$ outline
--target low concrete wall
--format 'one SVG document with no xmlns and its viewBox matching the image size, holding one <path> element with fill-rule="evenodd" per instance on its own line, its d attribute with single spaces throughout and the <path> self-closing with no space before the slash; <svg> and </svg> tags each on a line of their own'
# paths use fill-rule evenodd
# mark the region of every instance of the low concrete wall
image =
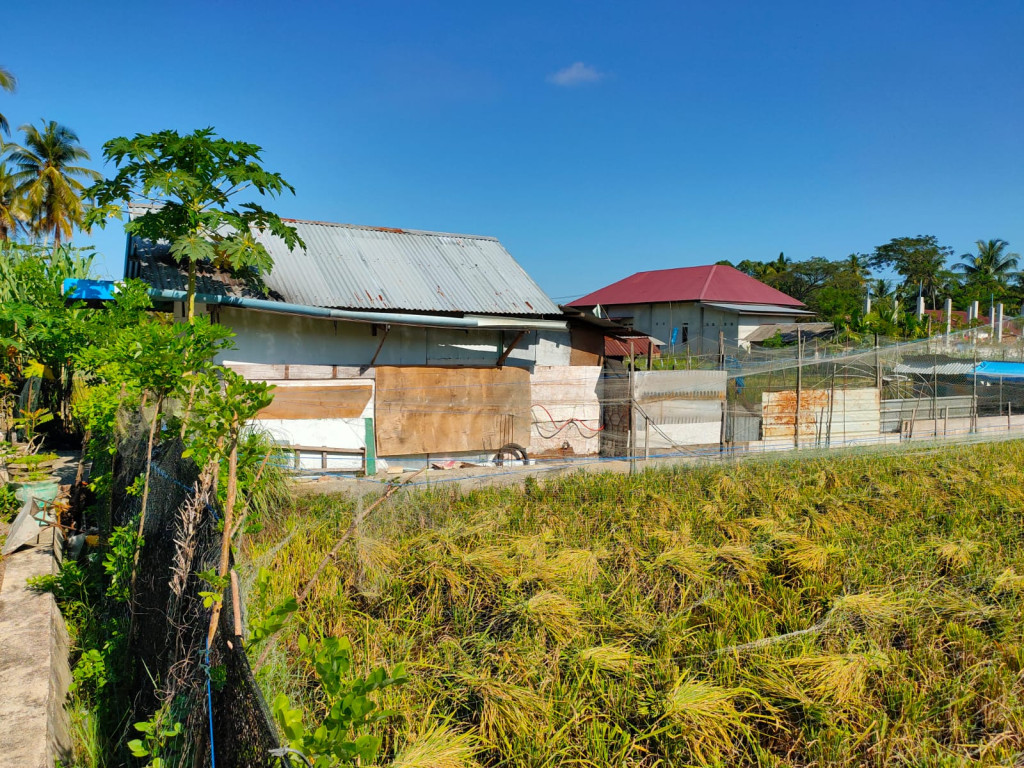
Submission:
<svg viewBox="0 0 1024 768">
<path fill-rule="evenodd" d="M 0 597 L 0 768 L 53 768 L 56 758 L 69 765 L 71 757 L 70 723 L 64 704 L 71 678 L 68 662 L 69 640 L 64 621 L 52 595 L 32 589 L 27 584 L 29 578 L 57 573 L 59 547 L 54 546 L 53 529 L 49 529 L 39 537 L 40 546 L 22 549 L 6 557 Z"/>
</svg>

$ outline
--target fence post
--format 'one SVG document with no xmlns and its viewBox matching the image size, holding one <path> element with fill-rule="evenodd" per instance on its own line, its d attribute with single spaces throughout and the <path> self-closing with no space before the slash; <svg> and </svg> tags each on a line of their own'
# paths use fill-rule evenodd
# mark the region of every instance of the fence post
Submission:
<svg viewBox="0 0 1024 768">
<path fill-rule="evenodd" d="M 634 388 L 635 384 L 634 357 L 634 343 L 632 339 L 630 341 L 630 362 L 628 384 L 628 405 L 629 419 L 628 424 L 629 430 L 629 434 L 627 442 L 627 447 L 630 458 L 630 475 L 635 474 L 636 470 L 636 433 Z"/>
<path fill-rule="evenodd" d="M 879 356 L 878 335 L 876 331 L 874 335 L 874 358 L 876 378 L 876 387 L 880 393 L 880 399 L 881 401 L 882 377 Z"/>
<path fill-rule="evenodd" d="M 794 439 L 795 447 L 799 450 L 800 444 L 800 412 L 801 400 L 802 378 L 802 330 L 798 326 L 797 333 L 797 363 L 796 408 L 794 422 Z"/>
<path fill-rule="evenodd" d="M 977 356 L 977 349 L 975 346 L 974 351 L 973 382 L 972 405 L 969 433 L 976 432 L 977 424 L 977 367 L 978 363 Z"/>
</svg>

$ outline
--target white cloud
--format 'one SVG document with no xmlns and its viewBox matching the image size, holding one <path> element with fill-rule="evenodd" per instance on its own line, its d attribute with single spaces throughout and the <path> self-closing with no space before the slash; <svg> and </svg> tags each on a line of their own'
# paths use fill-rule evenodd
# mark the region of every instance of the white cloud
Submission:
<svg viewBox="0 0 1024 768">
<path fill-rule="evenodd" d="M 559 86 L 569 87 L 598 82 L 605 76 L 594 67 L 586 65 L 582 62 L 576 62 L 548 76 L 547 81 Z"/>
</svg>

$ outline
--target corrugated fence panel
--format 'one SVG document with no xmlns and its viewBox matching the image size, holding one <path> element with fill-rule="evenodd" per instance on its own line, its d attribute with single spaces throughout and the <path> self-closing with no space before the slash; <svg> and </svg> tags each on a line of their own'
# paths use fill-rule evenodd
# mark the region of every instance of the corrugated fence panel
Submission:
<svg viewBox="0 0 1024 768">
<path fill-rule="evenodd" d="M 637 427 L 637 452 L 669 450 L 682 446 L 715 444 L 721 441 L 727 375 L 725 371 L 687 370 L 683 371 L 643 371 L 635 373 L 634 390 L 638 407 L 634 415 Z"/>
<path fill-rule="evenodd" d="M 593 455 L 599 453 L 602 421 L 601 401 L 602 366 L 537 366 L 530 377 L 532 422 L 529 454 L 569 453 L 579 455 Z"/>
<path fill-rule="evenodd" d="M 685 370 L 683 371 L 639 371 L 635 373 L 634 394 L 637 402 L 641 404 L 663 399 L 725 400 L 727 372 L 706 370 Z"/>
<path fill-rule="evenodd" d="M 838 443 L 876 440 L 880 433 L 880 394 L 878 388 L 834 390 L 826 435 L 827 442 Z"/>
<path fill-rule="evenodd" d="M 764 441 L 785 440 L 794 441 L 797 422 L 797 409 L 799 400 L 799 434 L 801 443 L 812 443 L 818 440 L 822 427 L 827 421 L 830 400 L 828 390 L 802 390 L 799 399 L 795 390 L 762 393 L 762 428 Z"/>
<path fill-rule="evenodd" d="M 876 440 L 880 432 L 880 397 L 877 388 L 823 390 L 801 390 L 799 401 L 800 416 L 799 421 L 800 443 L 804 445 L 821 445 Z M 763 436 L 766 441 L 795 442 L 797 398 L 795 390 L 762 393 Z"/>
<path fill-rule="evenodd" d="M 969 396 L 952 396 L 933 398 L 912 398 L 885 400 L 881 402 L 881 432 L 898 432 L 902 423 L 906 422 L 946 418 L 950 419 L 971 417 L 973 409 L 973 398 Z"/>
</svg>

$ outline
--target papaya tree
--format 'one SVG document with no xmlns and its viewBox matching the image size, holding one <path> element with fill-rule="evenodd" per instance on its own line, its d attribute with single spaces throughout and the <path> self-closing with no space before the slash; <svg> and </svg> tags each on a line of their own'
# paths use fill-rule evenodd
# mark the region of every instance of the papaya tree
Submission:
<svg viewBox="0 0 1024 768">
<path fill-rule="evenodd" d="M 304 245 L 295 229 L 254 201 L 239 199 L 251 193 L 273 196 L 295 191 L 280 175 L 261 166 L 261 146 L 217 137 L 213 128 L 203 128 L 184 135 L 172 130 L 112 139 L 103 146 L 104 159 L 117 167 L 117 174 L 94 184 L 88 192 L 93 204 L 86 224 L 103 226 L 110 217 L 119 217 L 123 207 L 130 203 L 149 203 L 148 211 L 124 225 L 129 234 L 154 242 L 164 240 L 170 243 L 170 255 L 188 271 L 187 312 L 190 323 L 194 316 L 196 265 L 201 262 L 208 262 L 237 271 L 254 270 L 258 275 L 270 272 L 273 266 L 272 258 L 255 233 L 268 231 L 282 239 L 289 248 Z"/>
</svg>

